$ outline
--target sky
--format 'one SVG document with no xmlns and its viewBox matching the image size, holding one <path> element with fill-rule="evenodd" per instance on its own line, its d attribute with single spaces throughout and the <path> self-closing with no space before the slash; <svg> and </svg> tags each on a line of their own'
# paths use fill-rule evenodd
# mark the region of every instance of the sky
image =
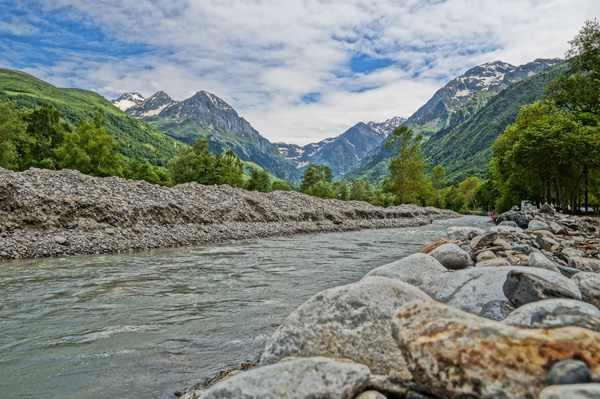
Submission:
<svg viewBox="0 0 600 399">
<path fill-rule="evenodd" d="M 98 92 L 110 100 L 126 92 L 138 92 L 147 97 L 162 89 L 176 100 L 183 100 L 202 90 L 215 94 L 231 105 L 265 137 L 273 142 L 285 142 L 303 145 L 339 135 L 358 122 L 381 122 L 394 116 L 409 117 L 447 82 L 474 66 L 497 60 L 519 65 L 541 58 L 563 58 L 569 43 L 587 20 L 600 16 L 600 0 L 194 0 L 0 0 L 0 67 L 22 70 L 59 87 L 75 87 Z"/>
</svg>

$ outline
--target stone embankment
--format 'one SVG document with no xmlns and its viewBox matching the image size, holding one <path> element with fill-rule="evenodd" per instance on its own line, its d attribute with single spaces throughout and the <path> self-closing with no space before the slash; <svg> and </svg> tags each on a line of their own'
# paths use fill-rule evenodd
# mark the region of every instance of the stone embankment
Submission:
<svg viewBox="0 0 600 399">
<path fill-rule="evenodd" d="M 194 183 L 184 184 L 169 188 L 153 185 L 143 181 L 133 181 L 114 177 L 102 178 L 91 177 L 72 170 L 53 171 L 34 169 L 18 173 L 0 168 L 0 260 L 120 252 L 235 240 L 308 233 L 357 230 L 361 229 L 418 226 L 431 223 L 433 219 L 442 219 L 458 216 L 454 212 L 411 205 L 386 208 L 376 207 L 363 202 L 350 201 L 324 200 L 295 192 L 275 192 L 266 194 L 223 186 L 205 186 Z"/>
<path fill-rule="evenodd" d="M 542 212 L 512 212 L 501 215 L 487 231 L 469 227 L 452 227 L 447 230 L 448 237 L 424 246 L 420 252 L 371 271 L 360 281 L 317 293 L 289 315 L 266 344 L 258 366 L 230 373 L 222 381 L 177 394 L 185 399 L 248 398 L 322 398 L 373 399 L 399 398 L 418 399 L 434 398 L 447 399 L 482 398 L 565 399 L 600 398 L 600 224 L 596 219 L 569 217 L 555 213 L 546 206 Z"/>
</svg>

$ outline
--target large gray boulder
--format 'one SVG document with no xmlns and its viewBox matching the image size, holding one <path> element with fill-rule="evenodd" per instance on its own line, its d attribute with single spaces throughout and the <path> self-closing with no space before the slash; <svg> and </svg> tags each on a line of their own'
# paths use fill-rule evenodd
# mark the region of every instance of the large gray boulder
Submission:
<svg viewBox="0 0 600 399">
<path fill-rule="evenodd" d="M 297 356 L 301 357 L 322 356 L 338 358 L 345 358 L 367 365 L 374 374 L 387 375 L 404 378 L 410 378 L 400 351 L 391 334 L 391 320 L 397 308 L 409 301 L 416 299 L 425 299 L 430 298 L 417 288 L 401 281 L 383 277 L 374 276 L 365 278 L 359 282 L 322 291 L 309 299 L 290 314 L 267 343 L 260 364 L 272 364 L 288 356 Z"/>
<path fill-rule="evenodd" d="M 571 279 L 578 287 L 582 295 L 582 300 L 595 306 L 600 308 L 600 274 L 591 272 L 581 272 L 572 276 Z"/>
<path fill-rule="evenodd" d="M 473 227 L 461 226 L 452 226 L 447 228 L 446 232 L 449 238 L 453 240 L 463 241 L 470 240 L 476 236 L 484 234 L 486 232 L 482 229 Z"/>
<path fill-rule="evenodd" d="M 579 257 L 571 257 L 568 262 L 569 267 L 575 268 L 583 271 L 587 271 L 600 272 L 600 260 L 591 258 Z"/>
<path fill-rule="evenodd" d="M 554 262 L 553 262 L 540 252 L 531 252 L 528 257 L 528 266 L 533 267 L 542 268 L 548 270 L 558 273 L 560 273 L 559 269 L 555 266 Z"/>
<path fill-rule="evenodd" d="M 551 227 L 547 224 L 539 220 L 534 219 L 528 222 L 527 230 L 531 231 L 544 230 L 552 231 Z"/>
<path fill-rule="evenodd" d="M 290 399 L 323 398 L 352 399 L 366 387 L 370 374 L 369 368 L 364 365 L 346 361 L 318 357 L 316 358 L 302 358 L 286 360 L 276 364 L 255 368 L 222 381 L 218 383 L 203 394 L 201 399 L 274 399 L 285 398 Z"/>
<path fill-rule="evenodd" d="M 485 304 L 493 300 L 508 301 L 502 289 L 508 273 L 512 270 L 518 270 L 536 275 L 579 293 L 575 283 L 562 275 L 544 269 L 516 266 L 509 267 L 480 267 L 446 272 L 437 277 L 422 283 L 419 288 L 429 295 L 435 300 L 473 314 L 479 314 Z"/>
<path fill-rule="evenodd" d="M 475 265 L 470 255 L 455 244 L 449 243 L 448 244 L 444 244 L 438 247 L 429 253 L 429 255 L 436 259 L 446 268 L 456 270 L 463 269 Z"/>
<path fill-rule="evenodd" d="M 532 328 L 553 328 L 573 325 L 573 321 L 577 319 L 582 322 L 600 320 L 600 310 L 595 306 L 578 300 L 564 299 L 549 299 L 530 303 L 520 307 L 515 310 L 502 321 L 505 323 L 516 326 Z"/>
<path fill-rule="evenodd" d="M 555 299 L 559 298 L 570 299 L 581 299 L 581 294 L 577 287 L 572 285 L 572 281 L 567 279 L 561 275 L 551 272 L 546 271 L 562 278 L 566 281 L 551 281 L 543 276 L 531 273 L 537 268 L 531 268 L 527 271 L 517 270 L 513 270 L 508 273 L 503 287 L 503 291 L 507 299 L 517 307 L 519 307 L 529 303 L 547 299 Z"/>
<path fill-rule="evenodd" d="M 365 278 L 371 276 L 378 276 L 391 278 L 399 280 L 415 286 L 422 284 L 425 281 L 438 276 L 448 270 L 438 261 L 430 255 L 421 253 L 417 253 L 372 270 L 366 274 Z"/>
</svg>

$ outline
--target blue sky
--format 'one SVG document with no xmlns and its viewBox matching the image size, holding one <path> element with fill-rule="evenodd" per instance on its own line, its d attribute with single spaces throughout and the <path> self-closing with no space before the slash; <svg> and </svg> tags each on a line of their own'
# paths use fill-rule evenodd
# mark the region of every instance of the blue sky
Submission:
<svg viewBox="0 0 600 399">
<path fill-rule="evenodd" d="M 58 86 L 95 90 L 111 100 L 126 91 L 136 91 L 147 97 L 160 89 L 179 101 L 201 90 L 212 92 L 230 104 L 268 139 L 303 144 L 338 135 L 357 122 L 380 121 L 396 116 L 409 117 L 446 82 L 476 65 L 499 59 L 517 66 L 541 58 L 562 57 L 572 39 L 586 20 L 600 15 L 600 2 L 596 0 L 309 0 L 298 1 L 270 0 L 52 0 L 0 0 L 0 67 L 23 70 Z"/>
</svg>

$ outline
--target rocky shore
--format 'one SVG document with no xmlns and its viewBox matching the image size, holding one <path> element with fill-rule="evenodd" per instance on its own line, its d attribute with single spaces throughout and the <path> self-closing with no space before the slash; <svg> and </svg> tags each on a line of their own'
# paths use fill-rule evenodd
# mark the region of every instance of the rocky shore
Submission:
<svg viewBox="0 0 600 399">
<path fill-rule="evenodd" d="M 376 207 L 366 203 L 353 201 L 324 200 L 299 193 L 278 191 L 266 194 L 223 186 L 205 186 L 194 183 L 183 184 L 170 188 L 115 177 L 96 178 L 70 170 L 56 171 L 33 169 L 18 173 L 0 168 L 0 260 L 105 253 L 116 253 L 157 248 L 297 234 L 379 228 L 418 226 L 428 224 L 433 220 L 459 216 L 451 211 L 407 205 L 385 208 Z"/>
<path fill-rule="evenodd" d="M 448 237 L 426 245 L 418 253 L 372 270 L 360 281 L 317 293 L 289 315 L 267 343 L 258 365 L 223 374 L 222 379 L 213 379 L 176 395 L 185 399 L 248 398 L 453 399 L 493 398 L 554 399 L 600 399 L 600 224 L 597 219 L 572 217 L 556 213 L 546 205 L 542 211 L 510 212 L 502 215 L 486 230 L 461 226 L 447 228 Z"/>
</svg>

